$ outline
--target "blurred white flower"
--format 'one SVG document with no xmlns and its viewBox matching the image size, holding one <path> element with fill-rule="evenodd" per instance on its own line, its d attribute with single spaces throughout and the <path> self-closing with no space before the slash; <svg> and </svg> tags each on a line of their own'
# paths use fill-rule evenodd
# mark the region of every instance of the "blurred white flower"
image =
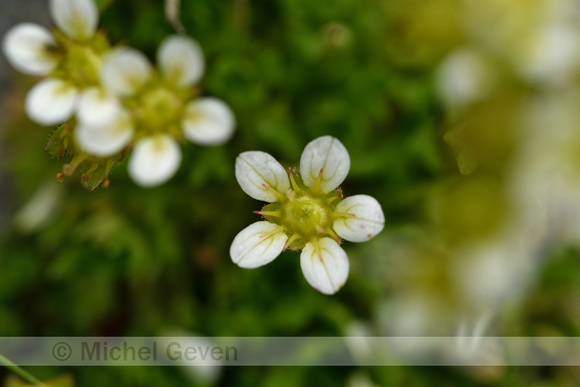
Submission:
<svg viewBox="0 0 580 387">
<path fill-rule="evenodd" d="M 64 121 L 71 117 L 78 105 L 80 95 L 87 85 L 96 83 L 100 59 L 91 46 L 90 40 L 95 35 L 98 21 L 98 10 L 93 0 L 50 0 L 51 14 L 59 30 L 51 32 L 42 26 L 31 23 L 17 24 L 4 35 L 2 49 L 9 62 L 17 69 L 28 74 L 46 77 L 32 88 L 26 99 L 25 106 L 28 116 L 37 123 L 45 125 L 53 125 Z M 85 101 L 83 111 L 90 111 L 96 106 Z"/>
<path fill-rule="evenodd" d="M 273 203 L 258 213 L 273 221 L 259 221 L 250 225 L 236 236 L 230 248 L 230 254 L 234 263 L 244 268 L 255 268 L 271 262 L 286 248 L 297 249 L 303 248 L 300 259 L 302 271 L 309 284 L 324 294 L 335 294 L 344 284 L 348 276 L 349 262 L 346 254 L 340 246 L 341 238 L 354 242 L 364 242 L 378 234 L 384 228 L 384 216 L 380 204 L 372 197 L 365 195 L 356 195 L 334 204 L 342 196 L 336 190 L 346 177 L 350 168 L 350 158 L 344 145 L 336 138 L 325 136 L 314 140 L 307 145 L 300 159 L 300 176 L 294 176 L 291 169 L 288 176 L 283 167 L 269 154 L 258 151 L 244 152 L 237 157 L 235 173 L 241 188 L 254 199 Z"/>
<path fill-rule="evenodd" d="M 459 48 L 450 53 L 438 67 L 435 80 L 438 93 L 444 102 L 451 108 L 461 108 L 474 102 L 482 99 L 489 95 L 493 88 L 495 83 L 495 77 L 492 67 L 487 59 L 482 54 L 471 48 L 466 47 Z"/>
<path fill-rule="evenodd" d="M 157 52 L 159 77 L 145 56 L 138 51 L 130 48 L 119 49 L 108 55 L 103 64 L 101 79 L 105 92 L 101 91 L 102 98 L 95 97 L 91 105 L 98 105 L 101 109 L 97 111 L 93 110 L 95 116 L 110 113 L 115 119 L 107 123 L 93 124 L 87 120 L 82 120 L 76 131 L 76 142 L 86 151 L 100 157 L 106 157 L 116 153 L 134 141 L 135 147 L 129 165 L 129 174 L 140 186 L 149 187 L 164 183 L 174 175 L 181 163 L 181 152 L 178 141 L 182 136 L 200 145 L 217 145 L 229 140 L 233 134 L 235 126 L 234 116 L 227 104 L 217 98 L 207 97 L 191 99 L 192 87 L 202 77 L 204 70 L 203 54 L 200 47 L 193 39 L 182 36 L 172 36 L 164 40 Z M 121 105 L 115 105 L 116 97 L 120 99 Z"/>
<path fill-rule="evenodd" d="M 63 189 L 61 185 L 52 180 L 41 185 L 30 199 L 15 215 L 13 220 L 16 228 L 23 233 L 30 233 L 45 225 L 58 210 L 62 202 L 63 194 Z"/>
<path fill-rule="evenodd" d="M 573 80 L 580 62 L 580 42 L 578 37 L 580 33 L 580 8 L 576 0 L 541 0 L 517 1 L 489 0 L 483 3 L 471 0 L 463 0 L 461 7 L 466 34 L 472 44 L 498 60 L 511 65 L 519 77 L 526 81 L 542 87 L 565 86 Z"/>
<path fill-rule="evenodd" d="M 531 33 L 529 38 L 529 42 L 522 55 L 516 63 L 517 68 L 525 78 L 544 84 L 565 85 L 569 82 L 576 72 L 580 63 L 580 30 L 577 24 L 580 20 L 573 24 L 569 25 L 565 23 L 551 23 L 541 27 Z"/>
</svg>

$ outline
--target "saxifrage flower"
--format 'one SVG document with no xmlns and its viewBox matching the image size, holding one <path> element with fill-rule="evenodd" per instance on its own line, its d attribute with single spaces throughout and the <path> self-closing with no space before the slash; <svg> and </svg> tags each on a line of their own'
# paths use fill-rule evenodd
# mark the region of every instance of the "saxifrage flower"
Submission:
<svg viewBox="0 0 580 387">
<path fill-rule="evenodd" d="M 95 125 L 81 120 L 75 131 L 75 140 L 84 151 L 99 157 L 107 157 L 117 153 L 130 144 L 135 144 L 129 163 L 129 174 L 139 185 L 146 187 L 156 186 L 163 183 L 173 176 L 181 163 L 181 152 L 178 141 L 184 137 L 193 142 L 202 145 L 219 145 L 230 139 L 235 129 L 234 115 L 226 103 L 214 97 L 197 97 L 193 86 L 202 77 L 205 67 L 203 54 L 197 42 L 186 36 L 170 36 L 164 40 L 157 52 L 158 70 L 152 67 L 147 58 L 137 50 L 130 48 L 119 48 L 109 55 L 104 62 L 100 80 L 105 90 L 118 98 L 120 103 L 112 121 Z"/>
<path fill-rule="evenodd" d="M 91 95 L 85 96 L 85 92 L 97 86 L 99 82 L 99 74 L 103 56 L 110 48 L 104 35 L 97 33 L 98 11 L 93 0 L 51 0 L 49 4 L 52 17 L 57 27 L 51 30 L 33 23 L 21 23 L 11 28 L 4 37 L 2 48 L 6 57 L 15 68 L 27 74 L 45 77 L 32 88 L 25 101 L 25 108 L 29 117 L 37 123 L 45 125 L 54 125 L 67 120 L 76 112 L 81 120 L 86 116 L 96 116 L 92 113 L 99 108 Z"/>
<path fill-rule="evenodd" d="M 378 200 L 366 195 L 356 195 L 342 199 L 342 191 L 337 188 L 344 180 L 350 170 L 350 158 L 347 150 L 339 140 L 330 136 L 324 136 L 310 142 L 303 151 L 300 162 L 300 171 L 286 170 L 270 154 L 259 151 L 251 151 L 240 154 L 236 160 L 235 173 L 237 180 L 244 192 L 255 199 L 270 203 L 258 212 L 267 219 L 253 223 L 238 234 L 231 245 L 230 254 L 234 263 L 244 268 L 255 268 L 273 261 L 284 249 L 301 250 L 300 262 L 303 273 L 309 284 L 322 293 L 333 294 L 343 286 L 349 274 L 349 263 L 347 255 L 340 245 L 341 238 L 353 242 L 365 242 L 381 232 L 384 226 L 384 215 Z"/>
</svg>

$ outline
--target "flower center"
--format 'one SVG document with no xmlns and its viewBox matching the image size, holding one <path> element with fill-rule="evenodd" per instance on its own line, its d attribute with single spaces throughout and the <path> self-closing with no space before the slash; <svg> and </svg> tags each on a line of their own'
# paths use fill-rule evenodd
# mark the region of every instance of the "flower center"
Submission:
<svg viewBox="0 0 580 387">
<path fill-rule="evenodd" d="M 140 99 L 137 109 L 137 117 L 140 125 L 151 130 L 148 131 L 155 133 L 160 132 L 166 132 L 178 121 L 179 113 L 181 109 L 181 101 L 173 92 L 162 87 L 158 87 L 145 91 Z"/>
<path fill-rule="evenodd" d="M 287 195 L 289 199 L 281 203 L 280 212 L 280 219 L 281 225 L 285 226 L 288 234 L 292 235 L 297 234 L 303 239 L 308 240 L 312 237 L 324 234 L 329 225 L 329 211 L 323 199 L 304 191 L 297 193 L 293 191 L 289 191 Z"/>
<path fill-rule="evenodd" d="M 93 51 L 91 47 L 71 43 L 68 46 L 68 50 L 64 65 L 65 78 L 70 79 L 77 87 L 82 88 L 97 85 L 99 77 L 98 75 L 101 63 L 101 60 L 97 54 Z"/>
</svg>

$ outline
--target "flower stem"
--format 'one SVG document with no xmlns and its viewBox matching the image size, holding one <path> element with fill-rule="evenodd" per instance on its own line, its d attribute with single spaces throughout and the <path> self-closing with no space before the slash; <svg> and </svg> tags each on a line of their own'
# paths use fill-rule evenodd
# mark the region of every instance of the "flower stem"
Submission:
<svg viewBox="0 0 580 387">
<path fill-rule="evenodd" d="M 15 373 L 28 382 L 37 385 L 42 385 L 43 383 L 35 377 L 26 371 L 15 364 L 7 358 L 0 353 L 0 364 L 3 365 L 10 370 Z"/>
</svg>

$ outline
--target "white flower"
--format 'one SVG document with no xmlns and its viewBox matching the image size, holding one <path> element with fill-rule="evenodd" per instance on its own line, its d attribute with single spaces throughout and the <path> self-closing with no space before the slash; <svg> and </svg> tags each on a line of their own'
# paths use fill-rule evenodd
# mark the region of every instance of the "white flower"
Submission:
<svg viewBox="0 0 580 387">
<path fill-rule="evenodd" d="M 475 50 L 468 47 L 463 47 L 455 50 L 449 54 L 439 66 L 436 73 L 436 87 L 439 95 L 443 101 L 451 108 L 462 108 L 473 102 L 486 98 L 494 88 L 496 81 L 494 73 L 488 59 L 483 55 Z"/>
<path fill-rule="evenodd" d="M 50 12 L 58 28 L 74 40 L 82 41 L 91 38 L 96 32 L 98 21 L 98 10 L 93 0 L 50 0 Z"/>
<path fill-rule="evenodd" d="M 300 258 L 301 268 L 308 283 L 323 294 L 334 294 L 345 284 L 349 271 L 349 263 L 346 253 L 340 246 L 341 238 L 354 242 L 365 242 L 381 232 L 384 226 L 384 216 L 380 204 L 372 197 L 365 195 L 355 195 L 335 204 L 341 197 L 341 191 L 336 189 L 347 176 L 350 166 L 350 158 L 344 145 L 336 138 L 325 136 L 314 140 L 307 145 L 300 159 L 300 176 L 289 173 L 269 154 L 258 151 L 243 152 L 236 160 L 235 173 L 241 188 L 252 198 L 271 203 L 258 213 L 270 221 L 259 221 L 242 230 L 235 238 L 229 251 L 234 263 L 245 268 L 255 268 L 271 262 L 286 248 L 297 249 L 303 248 Z"/>
<path fill-rule="evenodd" d="M 181 152 L 178 143 L 169 136 L 162 134 L 145 138 L 137 143 L 134 149 L 129 164 L 129 172 L 133 179 L 139 184 L 144 187 L 149 187 L 161 184 L 174 174 L 181 161 Z"/>
<path fill-rule="evenodd" d="M 4 37 L 2 49 L 6 57 L 12 66 L 24 73 L 41 76 L 48 74 L 57 66 L 58 58 L 50 52 L 51 47 L 56 47 L 57 44 L 52 34 L 45 27 L 31 23 L 23 23 L 15 26 L 7 32 Z"/>
<path fill-rule="evenodd" d="M 129 166 L 129 174 L 140 185 L 150 187 L 164 183 L 175 174 L 181 161 L 181 154 L 177 138 L 183 137 L 202 145 L 214 145 L 223 143 L 232 136 L 236 121 L 229 107 L 219 99 L 206 97 L 191 100 L 191 88 L 203 75 L 204 67 L 203 54 L 198 44 L 192 39 L 181 36 L 171 36 L 162 43 L 157 54 L 160 76 L 157 75 L 146 57 L 138 51 L 130 48 L 119 49 L 111 53 L 104 61 L 101 76 L 102 83 L 108 92 L 125 102 L 120 106 L 115 104 L 115 99 L 106 94 L 100 99 L 92 98 L 89 105 L 98 106 L 99 110 L 93 108 L 93 115 L 119 115 L 118 111 L 126 111 L 124 116 L 104 125 L 95 125 L 89 123 L 78 125 L 76 139 L 78 143 L 85 151 L 103 157 L 110 156 L 130 144 L 134 137 L 138 139 Z"/>
<path fill-rule="evenodd" d="M 4 37 L 2 48 L 5 55 L 13 66 L 24 73 L 47 77 L 32 89 L 26 100 L 25 106 L 28 116 L 39 124 L 52 125 L 67 120 L 75 111 L 84 84 L 96 80 L 98 57 L 90 48 L 88 40 L 94 36 L 98 21 L 98 9 L 92 0 L 50 0 L 51 13 L 57 26 L 70 40 L 52 33 L 42 26 L 30 23 L 22 23 L 9 30 Z M 85 103 L 84 112 L 91 111 L 91 107 Z M 61 69 L 59 77 L 53 74 L 57 69 Z M 73 67 L 80 71 L 69 71 Z M 74 50 L 76 55 L 68 55 Z"/>
</svg>

